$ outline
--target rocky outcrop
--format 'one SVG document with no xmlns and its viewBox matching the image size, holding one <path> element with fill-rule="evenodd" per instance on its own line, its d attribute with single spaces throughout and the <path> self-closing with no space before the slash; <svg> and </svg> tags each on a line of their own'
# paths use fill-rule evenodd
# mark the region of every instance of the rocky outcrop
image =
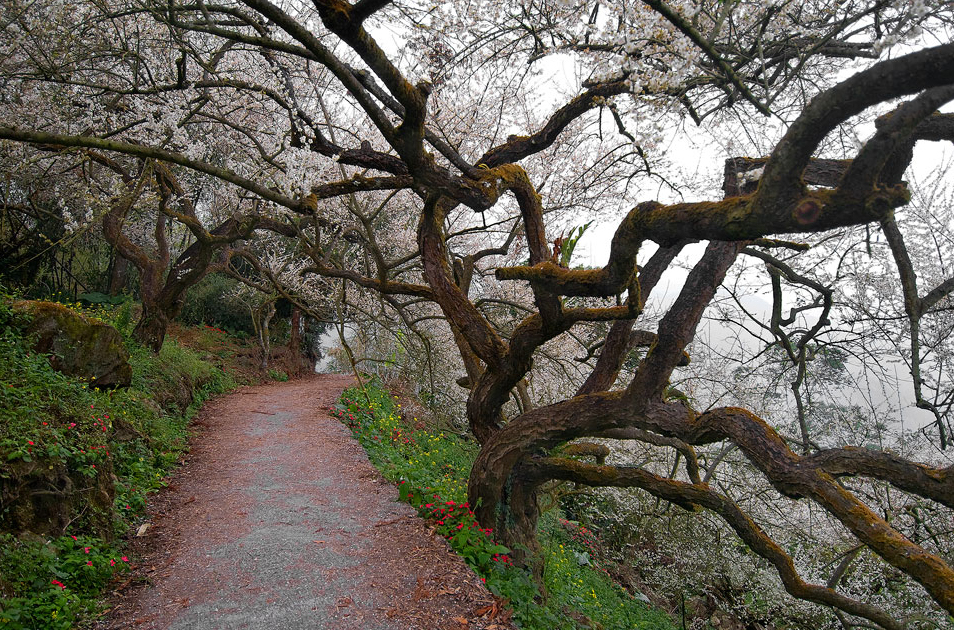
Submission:
<svg viewBox="0 0 954 630">
<path fill-rule="evenodd" d="M 0 519 L 0 528 L 4 531 L 25 532 L 54 537 L 62 535 L 77 515 L 81 515 L 85 527 L 106 540 L 113 539 L 112 511 L 115 488 L 111 462 L 107 460 L 83 471 L 71 469 L 61 462 L 45 459 L 30 461 L 15 461 L 7 464 L 4 473 L 6 478 L 0 482 L 0 498 L 7 509 Z"/>
<path fill-rule="evenodd" d="M 50 355 L 50 362 L 53 368 L 68 375 L 80 377 L 101 388 L 125 387 L 130 384 L 132 373 L 128 354 L 118 331 L 107 324 L 83 316 L 60 304 L 40 301 L 23 301 L 14 303 L 14 309 L 28 316 L 29 321 L 24 333 L 35 336 L 34 348 L 37 352 Z"/>
</svg>

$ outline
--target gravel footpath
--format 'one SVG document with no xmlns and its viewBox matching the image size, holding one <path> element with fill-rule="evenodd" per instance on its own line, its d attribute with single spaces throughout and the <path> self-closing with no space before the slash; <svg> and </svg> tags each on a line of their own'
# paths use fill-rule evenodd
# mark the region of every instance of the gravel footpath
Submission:
<svg viewBox="0 0 954 630">
<path fill-rule="evenodd" d="M 150 505 L 150 526 L 142 537 L 133 538 L 134 567 L 131 578 L 114 592 L 109 611 L 96 628 L 188 629 L 363 630 L 503 630 L 512 628 L 480 581 L 439 537 L 432 535 L 410 506 L 397 502 L 397 490 L 381 478 L 346 428 L 326 412 L 351 380 L 340 375 L 322 375 L 300 380 L 245 388 L 208 404 L 200 416 L 188 460 Z"/>
</svg>

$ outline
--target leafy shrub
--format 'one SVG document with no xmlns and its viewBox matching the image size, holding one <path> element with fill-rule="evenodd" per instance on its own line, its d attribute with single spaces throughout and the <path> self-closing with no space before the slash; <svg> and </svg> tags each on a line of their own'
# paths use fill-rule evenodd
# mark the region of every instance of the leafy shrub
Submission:
<svg viewBox="0 0 954 630">
<path fill-rule="evenodd" d="M 71 628 L 79 614 L 88 610 L 92 602 L 117 572 L 128 570 L 128 558 L 115 548 L 96 538 L 83 536 L 63 536 L 50 541 L 20 540 L 9 534 L 0 535 L 3 553 L 0 557 L 0 567 L 4 580 L 4 590 L 25 595 L 4 598 L 1 603 L 0 624 L 9 629 Z"/>
<path fill-rule="evenodd" d="M 269 368 L 267 371 L 268 376 L 272 379 L 276 381 L 284 382 L 288 381 L 289 377 L 287 373 L 281 370 Z"/>
<path fill-rule="evenodd" d="M 180 322 L 192 325 L 207 324 L 234 334 L 242 334 L 254 337 L 255 331 L 249 309 L 237 299 L 229 297 L 238 285 L 237 281 L 220 274 L 209 274 L 187 292 L 184 304 L 178 318 Z"/>
</svg>

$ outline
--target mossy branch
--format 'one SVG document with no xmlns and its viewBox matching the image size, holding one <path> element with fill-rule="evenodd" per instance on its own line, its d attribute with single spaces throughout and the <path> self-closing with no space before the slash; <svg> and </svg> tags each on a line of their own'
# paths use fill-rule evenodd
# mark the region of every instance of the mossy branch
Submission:
<svg viewBox="0 0 954 630">
<path fill-rule="evenodd" d="M 538 480 L 557 479 L 593 486 L 634 487 L 642 489 L 659 498 L 691 510 L 700 505 L 720 515 L 749 547 L 775 567 L 787 591 L 793 596 L 820 604 L 833 607 L 876 623 L 889 630 L 903 630 L 905 626 L 877 607 L 845 596 L 828 587 L 805 582 L 799 575 L 790 556 L 773 540 L 741 509 L 731 500 L 700 483 L 689 483 L 661 477 L 639 468 L 594 465 L 567 459 L 546 458 L 533 460 L 523 466 L 520 473 Z"/>
</svg>

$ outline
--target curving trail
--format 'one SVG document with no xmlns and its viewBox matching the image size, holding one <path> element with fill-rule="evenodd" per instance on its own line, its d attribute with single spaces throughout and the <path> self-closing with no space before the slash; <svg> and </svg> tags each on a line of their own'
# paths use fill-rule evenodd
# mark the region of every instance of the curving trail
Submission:
<svg viewBox="0 0 954 630">
<path fill-rule="evenodd" d="M 345 427 L 328 415 L 327 410 L 351 379 L 340 375 L 321 375 L 301 380 L 244 388 L 211 403 L 202 412 L 188 461 L 150 505 L 152 526 L 134 544 L 133 553 L 142 559 L 134 566 L 132 578 L 115 593 L 109 612 L 96 628 L 188 629 L 363 630 L 423 630 L 508 629 L 512 626 L 487 614 L 494 601 L 478 579 L 440 538 L 432 536 L 410 507 L 397 501 L 397 490 L 380 477 Z"/>
</svg>

